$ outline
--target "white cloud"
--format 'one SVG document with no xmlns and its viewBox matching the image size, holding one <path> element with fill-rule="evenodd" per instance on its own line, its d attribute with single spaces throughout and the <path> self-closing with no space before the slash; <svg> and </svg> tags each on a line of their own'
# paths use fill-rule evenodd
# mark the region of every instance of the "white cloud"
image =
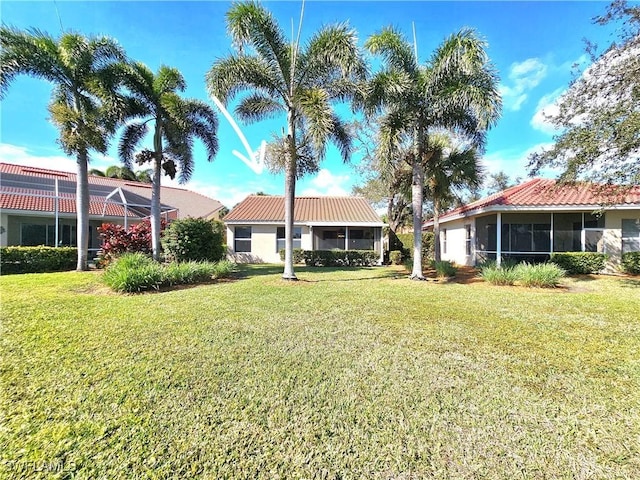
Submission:
<svg viewBox="0 0 640 480">
<path fill-rule="evenodd" d="M 555 116 L 559 111 L 558 100 L 565 91 L 564 87 L 543 96 L 539 101 L 534 115 L 531 120 L 530 123 L 533 128 L 547 134 L 552 134 L 557 133 L 558 130 L 548 118 Z"/>
<path fill-rule="evenodd" d="M 486 155 L 482 158 L 482 163 L 488 174 L 494 174 L 502 171 L 509 175 L 513 180 L 517 177 L 524 179 L 528 176 L 528 158 L 532 153 L 541 151 L 550 148 L 554 144 L 550 143 L 540 143 L 529 148 L 523 151 L 509 150 L 505 150 L 499 151 Z M 546 171 L 541 174 L 545 175 Z"/>
<path fill-rule="evenodd" d="M 344 185 L 351 179 L 348 175 L 334 175 L 327 169 L 321 169 L 315 177 L 310 180 L 310 186 L 300 193 L 304 196 L 348 196 L 349 194 Z"/>
<path fill-rule="evenodd" d="M 536 87 L 546 76 L 548 72 L 548 67 L 537 58 L 531 58 L 521 62 L 516 62 L 511 65 L 508 76 L 510 83 L 509 85 L 501 84 L 500 89 L 503 99 L 505 107 L 514 111 L 518 111 L 527 99 L 529 91 Z"/>
<path fill-rule="evenodd" d="M 24 166 L 56 170 L 75 173 L 77 169 L 76 159 L 61 155 L 45 155 L 32 153 L 28 148 L 5 143 L 0 143 L 0 158 L 4 162 Z M 119 162 L 107 156 L 96 154 L 91 156 L 90 168 L 96 168 L 103 169 L 111 165 L 119 164 Z"/>
</svg>

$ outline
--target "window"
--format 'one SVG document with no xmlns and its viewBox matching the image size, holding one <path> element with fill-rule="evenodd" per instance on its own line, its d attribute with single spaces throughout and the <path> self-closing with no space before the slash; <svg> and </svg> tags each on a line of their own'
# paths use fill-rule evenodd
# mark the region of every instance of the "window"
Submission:
<svg viewBox="0 0 640 480">
<path fill-rule="evenodd" d="M 447 253 L 447 229 L 443 229 L 442 234 L 442 253 L 445 254 Z"/>
<path fill-rule="evenodd" d="M 285 227 L 277 227 L 276 244 L 276 252 L 285 249 Z M 293 249 L 301 248 L 302 227 L 294 227 L 293 234 Z"/>
<path fill-rule="evenodd" d="M 358 229 L 350 228 L 348 232 L 349 242 L 349 250 L 374 250 L 374 234 L 372 228 Z"/>
<path fill-rule="evenodd" d="M 622 219 L 622 253 L 640 251 L 640 218 L 636 219 Z"/>
<path fill-rule="evenodd" d="M 21 246 L 39 246 L 41 245 L 50 246 L 55 246 L 55 225 L 33 224 L 21 224 Z"/>
<path fill-rule="evenodd" d="M 471 225 L 465 225 L 465 237 L 466 251 L 466 255 L 469 256 L 472 254 L 471 243 L 472 238 L 471 231 Z"/>
<path fill-rule="evenodd" d="M 234 251 L 237 253 L 251 253 L 251 239 L 252 231 L 251 227 L 235 227 L 234 232 Z"/>
<path fill-rule="evenodd" d="M 345 250 L 345 228 L 340 228 L 338 229 L 332 229 L 322 230 L 319 234 L 318 250 L 331 250 L 333 249 Z"/>
<path fill-rule="evenodd" d="M 502 225 L 502 250 L 505 252 L 548 252 L 550 249 L 550 224 L 542 223 L 508 223 Z"/>
</svg>

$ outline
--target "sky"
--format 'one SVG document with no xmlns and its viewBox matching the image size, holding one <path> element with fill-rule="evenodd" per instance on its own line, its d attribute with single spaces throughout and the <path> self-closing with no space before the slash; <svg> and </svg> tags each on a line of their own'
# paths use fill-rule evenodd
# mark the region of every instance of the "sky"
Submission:
<svg viewBox="0 0 640 480">
<path fill-rule="evenodd" d="M 419 60 L 424 63 L 445 38 L 465 27 L 473 28 L 488 44 L 487 53 L 499 74 L 503 105 L 502 115 L 497 125 L 489 131 L 483 165 L 488 173 L 506 172 L 511 177 L 527 178 L 527 158 L 529 154 L 551 144 L 554 132 L 543 115 L 553 111 L 555 101 L 568 86 L 576 63 L 586 66 L 585 37 L 604 48 L 613 41 L 612 28 L 595 25 L 592 18 L 605 12 L 608 1 L 535 1 L 413 1 L 409 2 L 359 1 L 307 1 L 304 7 L 302 42 L 324 25 L 346 22 L 357 31 L 360 45 L 372 34 L 389 25 L 400 28 L 410 40 L 415 26 Z M 184 97 L 202 99 L 216 109 L 206 90 L 205 75 L 215 61 L 233 52 L 231 42 L 226 32 L 225 15 L 232 3 L 221 1 L 73 1 L 57 0 L 21 1 L 1 0 L 0 19 L 4 24 L 22 29 L 36 28 L 57 37 L 64 31 L 73 31 L 88 35 L 105 35 L 116 39 L 130 58 L 142 62 L 155 71 L 163 64 L 180 69 L 187 83 Z M 76 160 L 67 157 L 57 144 L 58 130 L 49 122 L 47 108 L 52 86 L 43 80 L 20 76 L 13 81 L 0 104 L 0 161 L 75 172 Z M 197 143 L 194 150 L 195 170 L 190 182 L 181 186 L 217 199 L 230 208 L 251 193 L 284 194 L 284 177 L 267 172 L 256 173 L 232 153 L 235 149 L 247 156 L 242 140 L 227 119 L 218 111 L 219 152 L 211 163 L 207 162 L 203 146 Z M 357 169 L 359 157 L 356 153 L 348 164 L 343 163 L 336 149 L 331 147 L 318 173 L 298 180 L 296 195 L 348 195 L 363 178 Z M 252 151 L 257 150 L 263 140 L 269 140 L 285 126 L 286 117 L 247 125 L 237 122 Z M 301 1 L 264 1 L 264 6 L 271 11 L 289 36 L 300 20 Z M 107 155 L 92 154 L 90 168 L 102 169 L 117 164 L 117 135 Z M 347 108 L 341 111 L 345 120 L 352 119 Z M 162 185 L 179 185 L 165 177 Z M 548 171 L 542 175 L 552 177 L 554 172 Z M 227 107 L 233 118 L 232 103 Z"/>
</svg>

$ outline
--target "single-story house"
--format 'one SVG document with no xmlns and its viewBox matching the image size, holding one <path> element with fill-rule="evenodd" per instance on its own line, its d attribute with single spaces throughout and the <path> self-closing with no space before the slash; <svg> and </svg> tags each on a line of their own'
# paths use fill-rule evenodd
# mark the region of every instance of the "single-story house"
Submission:
<svg viewBox="0 0 640 480">
<path fill-rule="evenodd" d="M 55 170 L 0 163 L 0 246 L 28 246 L 43 245 L 76 246 L 76 174 Z M 126 225 L 139 222 L 150 216 L 151 185 L 139 182 L 89 175 L 90 212 L 89 216 L 90 232 L 90 251 L 97 251 L 100 247 L 100 239 L 96 229 L 103 223 L 116 223 Z M 165 219 L 192 217 L 216 219 L 223 205 L 218 201 L 188 190 L 162 186 L 161 191 L 161 210 Z"/>
<path fill-rule="evenodd" d="M 590 183 L 558 184 L 553 180 L 543 179 L 534 179 L 446 213 L 440 216 L 440 242 L 442 258 L 462 265 L 475 265 L 487 259 L 501 260 L 507 258 L 531 261 L 548 259 L 555 252 L 602 252 L 608 255 L 607 271 L 614 272 L 619 265 L 622 253 L 630 251 L 640 251 L 640 186 L 615 193 L 604 186 Z M 433 229 L 433 219 L 424 224 L 423 229 L 428 230 Z"/>
<path fill-rule="evenodd" d="M 383 257 L 382 228 L 384 224 L 368 202 L 362 197 L 296 197 L 294 213 L 294 247 L 306 250 L 373 250 L 379 253 L 381 264 Z M 258 263 L 281 263 L 279 251 L 285 247 L 285 233 L 284 224 L 285 204 L 283 196 L 250 195 L 231 210 L 224 219 L 227 229 L 227 243 L 230 256 L 239 262 Z"/>
</svg>

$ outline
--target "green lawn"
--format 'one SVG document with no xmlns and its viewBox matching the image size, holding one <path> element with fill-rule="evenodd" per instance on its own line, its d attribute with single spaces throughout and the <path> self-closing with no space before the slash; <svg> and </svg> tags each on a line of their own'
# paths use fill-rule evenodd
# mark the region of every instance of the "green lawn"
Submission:
<svg viewBox="0 0 640 480">
<path fill-rule="evenodd" d="M 0 475 L 4 478 L 269 478 L 490 479 L 545 478 L 589 479 L 640 478 L 640 280 L 620 277 L 567 279 L 561 289 L 549 290 L 491 286 L 481 282 L 459 283 L 410 282 L 398 269 L 316 270 L 298 269 L 299 283 L 280 281 L 281 266 L 243 267 L 236 280 L 159 293 L 125 296 L 113 294 L 101 284 L 99 272 L 0 276 L 2 300 L 0 419 Z"/>
</svg>

